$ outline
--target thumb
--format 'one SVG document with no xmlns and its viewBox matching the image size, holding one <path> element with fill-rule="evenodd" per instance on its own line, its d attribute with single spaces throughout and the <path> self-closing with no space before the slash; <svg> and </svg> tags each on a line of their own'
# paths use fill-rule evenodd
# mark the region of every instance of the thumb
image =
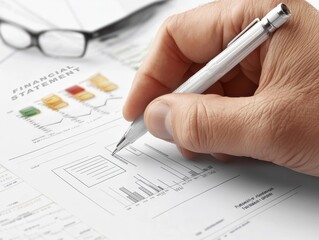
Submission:
<svg viewBox="0 0 319 240">
<path fill-rule="evenodd" d="M 169 94 L 156 99 L 147 107 L 144 116 L 146 125 L 151 133 L 157 137 L 169 141 L 173 141 L 179 146 L 193 152 L 210 154 L 215 153 L 220 153 L 238 156 L 245 156 L 263 159 L 258 149 L 263 149 L 261 139 L 265 128 L 260 123 L 261 116 L 259 104 L 255 97 L 239 98 L 229 98 L 216 95 L 180 94 Z"/>
</svg>

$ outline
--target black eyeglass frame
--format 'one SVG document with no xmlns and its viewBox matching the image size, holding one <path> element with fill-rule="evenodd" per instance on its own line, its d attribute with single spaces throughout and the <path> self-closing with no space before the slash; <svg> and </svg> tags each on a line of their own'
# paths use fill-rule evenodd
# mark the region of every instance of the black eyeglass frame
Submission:
<svg viewBox="0 0 319 240">
<path fill-rule="evenodd" d="M 49 32 L 57 32 L 55 31 L 64 32 L 71 32 L 83 35 L 84 39 L 84 44 L 83 51 L 80 55 L 73 57 L 69 57 L 72 58 L 80 58 L 84 56 L 87 50 L 87 48 L 89 41 L 100 36 L 99 31 L 100 29 L 94 32 L 90 32 L 77 30 L 67 29 L 54 29 L 39 31 L 37 32 L 29 29 L 20 24 L 11 21 L 5 20 L 0 18 L 0 24 L 5 23 L 16 27 L 19 28 L 25 32 L 30 36 L 30 44 L 24 47 L 19 47 L 15 46 L 8 42 L 6 40 L 2 35 L 0 31 L 0 37 L 1 39 L 6 45 L 15 49 L 22 50 L 28 49 L 32 47 L 37 47 L 44 55 L 52 57 L 57 57 L 46 53 L 41 46 L 39 39 L 40 39 L 41 35 L 45 34 Z"/>
</svg>

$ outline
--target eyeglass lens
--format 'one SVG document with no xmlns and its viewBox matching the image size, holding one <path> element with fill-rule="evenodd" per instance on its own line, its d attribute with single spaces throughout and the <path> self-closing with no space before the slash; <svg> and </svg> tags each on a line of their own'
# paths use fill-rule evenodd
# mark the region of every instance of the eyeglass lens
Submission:
<svg viewBox="0 0 319 240">
<path fill-rule="evenodd" d="M 11 24 L 5 23 L 1 23 L 0 26 L 0 33 L 3 39 L 6 43 L 7 44 L 15 48 L 22 49 L 26 48 L 30 46 L 32 42 L 32 39 L 29 33 L 26 32 L 26 31 L 19 27 Z"/>
<path fill-rule="evenodd" d="M 41 48 L 44 53 L 51 56 L 64 57 L 79 57 L 83 55 L 85 50 L 85 46 L 86 42 L 85 37 L 83 34 L 77 32 L 69 31 L 51 30 L 53 31 L 48 31 L 41 34 L 39 38 L 39 44 Z"/>
</svg>

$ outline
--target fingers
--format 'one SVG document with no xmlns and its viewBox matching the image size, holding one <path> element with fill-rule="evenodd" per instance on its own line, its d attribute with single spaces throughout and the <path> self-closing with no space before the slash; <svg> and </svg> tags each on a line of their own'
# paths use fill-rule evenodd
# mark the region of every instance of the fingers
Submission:
<svg viewBox="0 0 319 240">
<path fill-rule="evenodd" d="M 147 108 L 144 116 L 146 124 L 150 132 L 157 137 L 169 141 L 173 141 L 181 148 L 198 153 L 219 153 L 238 156 L 244 156 L 255 157 L 259 154 L 254 149 L 261 149 L 261 142 L 263 131 L 259 124 L 259 108 L 254 97 L 246 98 L 231 98 L 214 95 L 180 94 L 169 94 L 154 100 Z"/>
<path fill-rule="evenodd" d="M 222 0 L 217 3 L 209 4 L 187 13 L 175 16 L 166 22 L 158 36 L 155 44 L 145 62 L 137 73 L 131 92 L 124 109 L 124 115 L 128 120 L 132 120 L 142 113 L 144 108 L 148 105 L 144 115 L 145 122 L 150 132 L 155 136 L 175 143 L 183 154 L 190 157 L 195 153 L 217 154 L 218 159 L 227 155 L 244 156 L 269 161 L 306 173 L 318 176 L 318 140 L 319 128 L 317 123 L 319 103 L 318 98 L 318 56 L 317 45 L 319 36 L 316 31 L 319 21 L 318 12 L 309 6 L 302 0 L 285 0 L 293 14 L 291 20 L 272 37 L 267 43 L 250 55 L 222 80 L 205 93 L 211 95 L 183 94 L 170 94 L 157 98 L 160 95 L 171 92 L 211 58 L 221 51 L 233 37 L 255 17 L 261 17 L 280 2 L 276 0 L 243 0 L 239 1 Z M 213 94 L 218 92 L 232 97 L 223 97 Z"/>
<path fill-rule="evenodd" d="M 184 77 L 193 63 L 197 63 L 202 64 L 207 62 L 224 49 L 229 41 L 245 26 L 247 22 L 260 15 L 260 8 L 253 6 L 249 6 L 253 9 L 259 9 L 251 13 L 247 16 L 246 8 L 252 1 L 235 1 L 226 0 L 208 4 L 187 12 L 175 16 L 168 19 L 162 27 L 158 34 L 151 50 L 137 73 L 131 90 L 123 110 L 124 117 L 128 120 L 132 120 L 141 115 L 149 102 L 159 96 L 173 91 L 185 80 Z"/>
</svg>

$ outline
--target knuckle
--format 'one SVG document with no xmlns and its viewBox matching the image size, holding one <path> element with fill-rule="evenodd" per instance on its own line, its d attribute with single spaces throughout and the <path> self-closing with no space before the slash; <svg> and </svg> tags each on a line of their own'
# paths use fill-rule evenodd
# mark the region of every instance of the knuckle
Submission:
<svg viewBox="0 0 319 240">
<path fill-rule="evenodd" d="M 172 15 L 166 18 L 163 24 L 163 27 L 169 32 L 174 32 L 175 30 L 178 26 L 180 17 L 183 14 L 175 14 L 173 15 Z"/>
</svg>

